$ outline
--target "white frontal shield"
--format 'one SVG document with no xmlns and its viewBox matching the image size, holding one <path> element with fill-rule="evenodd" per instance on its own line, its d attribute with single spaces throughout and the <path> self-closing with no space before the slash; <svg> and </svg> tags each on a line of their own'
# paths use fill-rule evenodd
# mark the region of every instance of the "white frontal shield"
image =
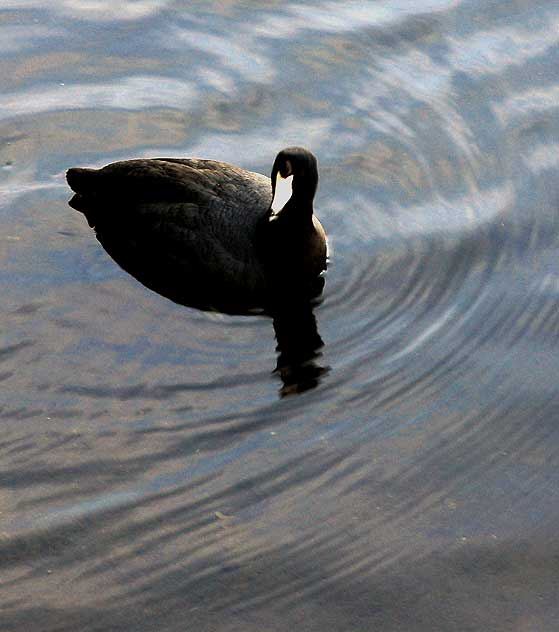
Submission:
<svg viewBox="0 0 559 632">
<path fill-rule="evenodd" d="M 274 196 L 271 207 L 272 213 L 270 220 L 273 220 L 283 209 L 291 197 L 292 193 L 292 187 L 293 175 L 283 178 L 278 170 L 276 177 L 276 180 Z"/>
</svg>

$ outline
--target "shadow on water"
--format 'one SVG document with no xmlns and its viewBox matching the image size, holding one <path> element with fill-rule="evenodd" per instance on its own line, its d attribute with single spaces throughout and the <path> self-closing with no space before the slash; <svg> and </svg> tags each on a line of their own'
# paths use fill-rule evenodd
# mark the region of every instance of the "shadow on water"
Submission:
<svg viewBox="0 0 559 632">
<path fill-rule="evenodd" d="M 245 315 L 260 315 L 272 317 L 277 344 L 277 365 L 273 372 L 282 380 L 279 396 L 283 397 L 304 392 L 316 387 L 329 368 L 318 363 L 324 343 L 318 331 L 314 308 L 320 301 L 325 282 L 324 276 L 317 277 L 309 289 L 297 291 L 291 284 L 288 288 L 275 287 L 271 296 L 255 296 L 240 297 L 238 293 L 223 286 L 217 288 L 205 278 L 191 274 L 187 263 L 171 253 L 164 243 L 154 239 L 147 226 L 114 223 L 96 223 L 94 227 L 97 238 L 106 251 L 119 266 L 149 289 L 178 304 L 206 311 L 217 311 L 228 314 Z M 69 205 L 85 215 L 93 227 L 92 216 L 97 218 L 103 214 L 102 202 L 86 200 L 78 194 L 69 201 Z"/>
</svg>

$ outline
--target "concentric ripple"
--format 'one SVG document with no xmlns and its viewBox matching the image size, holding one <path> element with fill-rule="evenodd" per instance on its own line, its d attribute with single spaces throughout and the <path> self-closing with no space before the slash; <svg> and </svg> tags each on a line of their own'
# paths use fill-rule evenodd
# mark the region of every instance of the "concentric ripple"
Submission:
<svg viewBox="0 0 559 632">
<path fill-rule="evenodd" d="M 0 10 L 6 81 L 0 100 L 0 275 L 3 326 L 0 341 L 0 417 L 0 554 L 4 627 L 16 630 L 329 630 L 555 630 L 559 614 L 556 579 L 559 451 L 557 376 L 559 372 L 559 11 L 553 2 L 487 3 L 468 0 L 282 3 L 203 2 L 105 2 L 10 0 Z M 80 215 L 68 207 L 63 174 L 69 166 L 96 165 L 134 156 L 199 156 L 229 161 L 266 174 L 278 149 L 292 144 L 308 145 L 319 157 L 321 180 L 315 208 L 329 235 L 331 258 L 322 302 L 280 323 L 262 315 L 236 316 L 199 311 L 167 300 L 129 276 L 106 254 Z"/>
</svg>

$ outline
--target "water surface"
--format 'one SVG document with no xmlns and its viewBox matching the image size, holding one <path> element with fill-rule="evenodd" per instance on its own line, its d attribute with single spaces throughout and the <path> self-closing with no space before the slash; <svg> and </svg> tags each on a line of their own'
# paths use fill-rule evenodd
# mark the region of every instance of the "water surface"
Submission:
<svg viewBox="0 0 559 632">
<path fill-rule="evenodd" d="M 504 3 L 450 0 L 343 2 L 184 2 L 169 0 L 114 2 L 5 0 L 0 11 L 0 239 L 1 335 L 0 544 L 2 623 L 9 630 L 331 630 L 555 630 L 558 617 L 559 411 L 559 9 L 553 1 Z M 194 156 L 228 161 L 267 175 L 278 150 L 293 143 L 310 147 L 319 159 L 321 179 L 315 205 L 333 248 L 322 302 L 313 312 L 323 345 L 317 364 L 326 369 L 306 392 L 285 397 L 271 318 L 203 312 L 168 301 L 120 269 L 99 244 L 82 216 L 69 207 L 64 170 L 138 156 Z"/>
</svg>

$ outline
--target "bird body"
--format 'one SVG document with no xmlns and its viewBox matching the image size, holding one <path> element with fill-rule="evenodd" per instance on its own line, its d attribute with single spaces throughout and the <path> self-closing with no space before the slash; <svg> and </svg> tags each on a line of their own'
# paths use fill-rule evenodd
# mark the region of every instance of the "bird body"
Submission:
<svg viewBox="0 0 559 632">
<path fill-rule="evenodd" d="M 313 214 L 312 202 L 318 179 L 316 161 L 310 152 L 295 147 L 279 153 L 272 171 L 272 179 L 227 163 L 210 160 L 164 158 L 127 160 L 110 164 L 100 169 L 73 168 L 67 171 L 67 181 L 76 194 L 69 204 L 84 213 L 108 252 L 126 269 L 141 263 L 148 276 L 167 278 L 170 285 L 182 284 L 192 294 L 193 302 L 221 308 L 235 304 L 252 308 L 276 301 L 278 293 L 309 293 L 318 276 L 326 267 L 326 236 L 318 220 Z M 279 185 L 293 188 L 282 208 L 272 210 L 274 193 Z"/>
</svg>

